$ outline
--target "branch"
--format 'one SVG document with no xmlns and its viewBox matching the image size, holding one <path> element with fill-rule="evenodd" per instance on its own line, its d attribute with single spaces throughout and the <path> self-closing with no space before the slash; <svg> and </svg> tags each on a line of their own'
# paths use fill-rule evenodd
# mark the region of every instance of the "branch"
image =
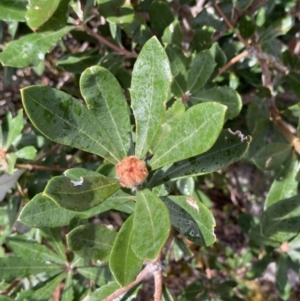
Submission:
<svg viewBox="0 0 300 301">
<path fill-rule="evenodd" d="M 119 289 L 104 299 L 103 301 L 112 301 L 116 298 L 120 296 L 132 288 L 144 279 L 147 278 L 147 277 L 160 269 L 160 264 L 157 262 L 154 263 L 150 262 L 151 263 L 147 264 L 145 268 L 140 272 L 135 281 L 134 281 L 128 285 Z"/>
<path fill-rule="evenodd" d="M 161 301 L 162 295 L 162 283 L 163 285 L 162 270 L 160 269 L 154 272 L 154 280 L 155 288 L 154 297 L 154 301 Z"/>
<path fill-rule="evenodd" d="M 103 44 L 107 46 L 115 51 L 120 54 L 123 55 L 130 57 L 136 58 L 137 56 L 138 55 L 134 52 L 131 52 L 125 49 L 121 48 L 109 41 L 105 38 L 101 36 L 96 32 L 95 32 L 90 28 L 86 25 L 83 25 L 83 30 L 93 37 L 101 44 Z"/>
<path fill-rule="evenodd" d="M 249 53 L 248 52 L 247 50 L 246 50 L 234 57 L 222 67 L 219 71 L 218 75 L 220 75 L 226 71 L 228 69 L 234 64 L 236 63 L 243 58 L 247 57 Z"/>
<path fill-rule="evenodd" d="M 21 169 L 32 170 L 41 170 L 54 171 L 58 171 L 63 172 L 67 169 L 57 166 L 45 166 L 41 165 L 27 164 L 17 164 L 14 166 Z"/>
</svg>

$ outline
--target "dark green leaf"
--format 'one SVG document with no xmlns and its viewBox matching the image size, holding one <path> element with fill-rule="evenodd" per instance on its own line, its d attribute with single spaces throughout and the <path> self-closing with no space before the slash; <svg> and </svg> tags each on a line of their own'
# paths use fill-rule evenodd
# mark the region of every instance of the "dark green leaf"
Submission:
<svg viewBox="0 0 300 301">
<path fill-rule="evenodd" d="M 255 33 L 256 26 L 254 22 L 251 17 L 252 16 L 246 15 L 245 16 L 241 16 L 243 17 L 239 20 L 239 23 L 238 28 L 240 33 L 243 38 L 248 39 Z"/>
<path fill-rule="evenodd" d="M 134 66 L 132 77 L 131 92 L 131 103 L 136 122 L 137 129 L 135 155 L 141 158 L 144 158 L 150 147 L 152 141 L 162 121 L 165 110 L 165 106 L 164 104 L 167 100 L 171 78 L 171 73 L 168 59 L 166 54 L 156 37 L 153 37 L 145 44 Z"/>
<path fill-rule="evenodd" d="M 231 119 L 235 117 L 240 113 L 242 106 L 242 102 L 240 97 L 238 93 L 234 90 L 228 87 L 224 86 L 225 87 L 215 87 L 208 90 L 203 89 L 194 94 L 190 97 L 190 101 L 194 103 L 205 102 L 217 102 L 227 106 L 229 108 L 226 112 L 226 117 L 227 119 Z"/>
<path fill-rule="evenodd" d="M 14 0 L 16 1 L 8 0 L 1 0 L 0 3 L 0 20 L 7 21 L 16 21 L 25 22 L 26 20 L 25 18 L 27 1 L 23 0 Z"/>
<path fill-rule="evenodd" d="M 299 74 L 295 72 L 290 72 L 287 76 L 286 78 L 287 82 L 288 83 L 290 87 L 296 95 L 300 98 L 300 74 Z"/>
<path fill-rule="evenodd" d="M 123 287 L 134 281 L 137 275 L 140 271 L 143 265 L 143 261 L 137 257 L 131 248 L 132 240 L 132 236 L 133 218 L 132 214 L 124 223 L 121 228 L 117 236 L 113 246 L 110 258 L 109 263 L 110 268 L 117 282 Z"/>
<path fill-rule="evenodd" d="M 63 267 L 55 264 L 48 264 L 41 262 L 30 260 L 26 258 L 22 258 L 13 256 L 9 256 L 4 258 L 0 258 L 0 270 L 1 278 L 9 281 L 15 278 L 21 278 L 26 276 L 33 275 L 40 273 L 49 273 L 55 271 L 59 272 L 63 270 Z"/>
<path fill-rule="evenodd" d="M 18 68 L 23 68 L 28 66 L 33 65 L 37 66 L 44 58 L 45 54 L 56 44 L 58 40 L 70 31 L 74 27 L 68 26 L 56 31 L 51 31 L 36 33 L 29 34 L 17 40 L 10 42 L 6 48 L 0 54 L 0 60 L 4 66 L 10 66 Z"/>
<path fill-rule="evenodd" d="M 48 183 L 45 189 L 43 194 L 55 202 L 60 206 L 66 209 L 77 211 L 85 211 L 98 205 L 101 203 L 116 191 L 119 187 L 119 181 L 113 178 L 105 177 L 101 175 L 88 175 L 81 177 L 81 181 L 73 181 L 68 178 L 64 176 L 58 176 L 51 179 Z"/>
<path fill-rule="evenodd" d="M 162 40 L 165 45 L 168 44 L 179 45 L 177 46 L 181 47 L 182 39 L 182 34 L 179 22 L 176 18 L 176 20 L 172 22 L 169 26 L 165 28 L 162 38 Z"/>
<path fill-rule="evenodd" d="M 101 156 L 114 164 L 118 162 L 122 158 L 117 158 L 118 151 L 108 135 L 105 129 L 101 127 L 95 116 L 86 107 L 73 97 L 65 93 L 50 87 L 44 86 L 31 86 L 21 90 L 22 100 L 27 114 L 35 126 L 48 138 L 56 142 L 78 148 Z"/>
<path fill-rule="evenodd" d="M 106 284 L 107 284 L 107 282 L 112 280 L 112 276 L 110 271 L 107 265 L 102 265 L 104 266 L 96 266 L 82 267 L 78 266 L 76 270 L 82 275 L 86 278 L 91 280 L 95 282 L 98 286 L 102 286 Z"/>
<path fill-rule="evenodd" d="M 215 236 L 214 232 L 215 222 L 214 218 L 211 212 L 200 202 L 196 200 L 189 197 L 179 196 L 170 196 L 168 197 L 164 197 L 162 198 L 169 210 L 172 225 L 181 233 L 185 236 L 190 240 L 199 245 L 207 246 L 212 245 L 215 241 Z"/>
<path fill-rule="evenodd" d="M 94 66 L 85 70 L 80 79 L 80 86 L 81 92 L 87 104 L 88 109 L 95 114 L 96 117 L 102 128 L 105 128 L 112 141 L 114 141 L 116 148 L 119 152 L 118 157 L 120 160 L 130 154 L 131 148 L 131 128 L 129 116 L 129 109 L 121 87 L 115 77 L 105 68 L 98 66 Z"/>
<path fill-rule="evenodd" d="M 299 201 L 300 195 L 297 195 L 290 198 L 281 200 L 268 207 L 264 212 L 262 216 L 261 223 L 262 234 L 267 238 L 280 242 L 284 242 L 287 241 L 293 237 L 298 234 L 300 227 L 300 205 Z"/>
<path fill-rule="evenodd" d="M 162 170 L 158 170 L 151 179 L 148 185 L 150 187 L 156 186 L 168 181 L 186 177 L 199 175 L 208 173 L 219 170 L 240 159 L 246 150 L 250 142 L 250 136 L 245 137 L 238 131 L 235 133 L 225 128 L 221 133 L 213 147 L 206 152 L 198 156 L 174 163 L 173 165 L 165 167 Z"/>
<path fill-rule="evenodd" d="M 280 254 L 279 260 L 277 264 L 276 279 L 276 283 L 275 283 L 277 291 L 279 292 L 280 297 L 284 300 L 288 300 L 290 299 L 291 291 L 291 284 L 289 283 L 288 276 L 288 267 L 289 269 L 288 263 L 288 259 L 286 255 L 284 254 Z"/>
<path fill-rule="evenodd" d="M 149 7 L 149 13 L 151 21 L 151 25 L 157 32 L 160 36 L 162 35 L 166 27 L 167 28 L 174 20 L 174 15 L 171 10 L 168 3 L 163 1 L 155 0 Z"/>
<path fill-rule="evenodd" d="M 149 163 L 152 169 L 154 170 L 162 166 L 200 154 L 208 150 L 215 142 L 222 128 L 226 111 L 226 107 L 217 103 L 202 103 L 192 107 L 183 114 L 176 126 L 173 127 L 168 136 L 164 139 Z"/>
<path fill-rule="evenodd" d="M 132 249 L 139 258 L 143 260 L 153 260 L 156 258 L 163 247 L 169 235 L 170 229 L 170 222 L 169 213 L 163 202 L 153 193 L 150 190 L 146 189 L 137 191 L 136 209 L 134 215 L 131 243 Z"/>
<path fill-rule="evenodd" d="M 291 157 L 292 151 L 292 147 L 290 144 L 286 143 L 271 143 L 261 147 L 260 151 L 257 152 L 253 158 L 254 163 L 260 168 L 270 170 L 275 169 L 276 171 L 279 167 L 280 169 L 281 164 L 285 164 L 287 160 Z"/>
<path fill-rule="evenodd" d="M 193 94 L 202 88 L 212 74 L 216 65 L 214 60 L 209 50 L 204 50 L 199 53 L 194 59 L 191 64 L 190 68 L 188 72 L 187 84 L 187 88 L 189 93 Z"/>
<path fill-rule="evenodd" d="M 68 248 L 75 253 L 80 256 L 86 258 L 104 261 L 108 261 L 113 244 L 117 234 L 115 231 L 104 227 L 106 226 L 89 224 L 80 226 L 72 230 L 67 236 L 67 240 Z"/>
</svg>

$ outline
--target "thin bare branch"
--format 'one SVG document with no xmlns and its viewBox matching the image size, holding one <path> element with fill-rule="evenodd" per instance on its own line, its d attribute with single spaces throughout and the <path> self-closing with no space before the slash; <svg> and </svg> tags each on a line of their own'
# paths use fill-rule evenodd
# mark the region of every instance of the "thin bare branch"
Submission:
<svg viewBox="0 0 300 301">
<path fill-rule="evenodd" d="M 16 168 L 24 169 L 29 170 L 41 170 L 54 171 L 58 171 L 63 172 L 67 169 L 57 166 L 47 166 L 31 164 L 15 164 Z"/>
<path fill-rule="evenodd" d="M 223 73 L 233 65 L 243 58 L 247 57 L 248 55 L 248 51 L 246 50 L 234 57 L 223 66 L 219 71 L 218 75 L 221 75 Z"/>
</svg>

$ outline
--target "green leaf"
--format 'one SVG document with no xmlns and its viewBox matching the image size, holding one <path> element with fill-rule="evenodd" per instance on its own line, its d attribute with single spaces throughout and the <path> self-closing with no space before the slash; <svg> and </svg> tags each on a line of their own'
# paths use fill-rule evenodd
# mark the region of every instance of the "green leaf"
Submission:
<svg viewBox="0 0 300 301">
<path fill-rule="evenodd" d="M 208 150 L 215 142 L 223 126 L 226 109 L 226 107 L 217 103 L 202 103 L 192 107 L 181 117 L 176 126 L 173 127 L 169 134 L 161 144 L 152 158 L 149 162 L 150 167 L 154 170 L 162 166 L 200 154 Z"/>
<path fill-rule="evenodd" d="M 21 90 L 22 100 L 27 114 L 34 126 L 48 138 L 58 143 L 78 148 L 101 156 L 114 164 L 120 161 L 116 156 L 118 152 L 113 142 L 107 134 L 105 129 L 101 127 L 96 117 L 82 104 L 76 99 L 65 93 L 50 87 L 44 86 L 31 86 Z"/>
<path fill-rule="evenodd" d="M 69 224 L 72 219 L 76 217 L 76 212 L 72 211 L 59 207 L 51 200 L 47 197 L 43 196 L 41 192 L 40 194 L 38 194 L 29 202 L 26 205 L 22 210 L 19 217 L 19 221 L 20 221 L 26 225 L 32 227 L 42 228 L 45 227 L 60 227 Z"/>
<path fill-rule="evenodd" d="M 121 25 L 133 22 L 134 18 L 134 11 L 131 5 L 124 3 L 126 1 L 120 0 L 97 0 L 98 5 L 101 16 L 105 17 L 109 23 L 111 23 Z"/>
<path fill-rule="evenodd" d="M 24 123 L 23 114 L 23 110 L 19 110 L 16 116 L 13 118 L 10 111 L 7 114 L 6 120 L 7 118 L 8 131 L 5 142 L 4 146 L 4 150 L 8 150 L 9 148 L 15 140 L 21 133 L 23 129 Z"/>
<path fill-rule="evenodd" d="M 193 178 L 191 177 L 186 178 L 177 180 L 176 185 L 178 189 L 182 195 L 191 196 L 193 194 L 195 187 L 195 182 Z"/>
<path fill-rule="evenodd" d="M 26 20 L 29 27 L 34 31 L 38 29 L 44 30 L 57 30 L 61 28 L 66 25 L 68 14 L 68 7 L 70 0 L 30 0 L 27 7 Z"/>
<path fill-rule="evenodd" d="M 7 165 L 6 172 L 11 175 L 13 174 L 15 170 L 15 166 L 17 158 L 16 154 L 14 153 L 9 153 L 5 155 L 7 156 L 6 157 Z"/>
<path fill-rule="evenodd" d="M 197 55 L 192 62 L 190 68 L 188 72 L 187 85 L 188 93 L 193 94 L 202 88 L 208 80 L 212 74 L 216 65 L 216 64 L 209 50 L 204 50 L 197 54 Z"/>
<path fill-rule="evenodd" d="M 16 21 L 25 22 L 26 20 L 25 18 L 27 1 L 21 0 L 13 0 L 15 1 L 9 0 L 1 0 L 0 3 L 0 20 L 7 21 Z"/>
<path fill-rule="evenodd" d="M 60 273 L 59 275 L 52 277 L 51 278 L 46 280 L 39 283 L 31 289 L 22 291 L 18 296 L 17 300 L 37 300 L 42 301 L 47 300 L 51 300 L 51 297 L 58 286 L 63 281 L 66 276 L 66 273 Z"/>
<path fill-rule="evenodd" d="M 66 262 L 49 249 L 43 245 L 35 241 L 25 240 L 20 236 L 11 236 L 6 239 L 6 245 L 13 251 L 15 255 L 23 258 L 27 258 L 27 260 L 35 260 L 43 262 L 45 261 L 49 261 L 55 263 L 61 264 L 65 264 Z"/>
<path fill-rule="evenodd" d="M 51 228 L 53 229 L 47 228 L 42 228 L 44 229 L 40 229 L 42 235 L 47 241 L 58 255 L 64 262 L 67 262 L 66 252 L 65 251 L 65 247 L 63 243 L 62 242 L 62 237 L 61 228 Z"/>
<path fill-rule="evenodd" d="M 132 249 L 139 258 L 143 260 L 155 260 L 163 247 L 170 233 L 170 220 L 168 210 L 162 201 L 154 194 L 150 190 L 146 189 L 137 191 L 136 207 L 134 215 L 131 243 Z"/>
<path fill-rule="evenodd" d="M 137 130 L 136 137 L 136 142 L 135 155 L 141 158 L 144 158 L 150 147 L 152 141 L 162 121 L 165 110 L 165 106 L 164 104 L 167 100 L 171 78 L 171 73 L 168 59 L 166 54 L 156 37 L 153 37 L 145 44 L 134 66 L 132 77 L 131 90 L 131 104 L 135 118 Z"/>
<path fill-rule="evenodd" d="M 175 19 L 172 23 L 165 28 L 162 38 L 163 43 L 166 45 L 168 44 L 177 45 L 181 48 L 182 38 L 182 33 L 178 19 Z"/>
<path fill-rule="evenodd" d="M 130 122 L 129 109 L 121 87 L 115 77 L 105 68 L 98 66 L 94 66 L 85 70 L 80 79 L 80 89 L 89 110 L 94 113 L 102 127 L 108 132 L 118 151 L 118 157 L 120 160 L 125 157 L 128 156 L 131 150 L 131 127 Z"/>
<path fill-rule="evenodd" d="M 243 15 L 239 21 L 239 23 L 238 28 L 241 35 L 244 39 L 248 39 L 255 33 L 256 27 L 255 23 L 249 15 L 245 15 L 244 17 Z"/>
<path fill-rule="evenodd" d="M 1 278 L 9 281 L 15 278 L 21 278 L 26 276 L 33 275 L 40 273 L 48 273 L 52 272 L 57 271 L 57 272 L 62 271 L 63 267 L 55 264 L 48 264 L 41 262 L 30 260 L 26 258 L 22 258 L 13 256 L 9 256 L 4 258 L 0 258 L 0 270 Z"/>
<path fill-rule="evenodd" d="M 224 129 L 211 149 L 201 155 L 177 162 L 170 166 L 167 166 L 162 169 L 157 171 L 151 179 L 147 187 L 153 187 L 169 181 L 187 177 L 200 175 L 219 170 L 226 167 L 236 161 L 240 159 L 247 149 L 250 142 L 250 136 L 244 136 L 238 131 L 234 133 L 230 130 Z"/>
<path fill-rule="evenodd" d="M 297 195 L 290 198 L 280 200 L 275 203 L 267 208 L 262 215 L 261 224 L 262 235 L 269 239 L 274 240 L 280 242 L 285 242 L 297 235 L 299 231 L 300 227 L 300 208 L 299 199 L 300 195 Z"/>
<path fill-rule="evenodd" d="M 289 265 L 288 263 L 288 259 L 286 255 L 286 254 L 281 253 L 277 265 L 276 277 L 276 281 L 275 285 L 277 290 L 279 293 L 280 297 L 284 300 L 288 300 L 290 299 L 291 291 L 291 284 L 289 283 L 288 274 Z"/>
<path fill-rule="evenodd" d="M 53 178 L 48 182 L 43 194 L 52 200 L 57 204 L 62 207 L 66 209 L 77 211 L 85 211 L 98 205 L 101 203 L 116 191 L 119 187 L 119 181 L 113 178 L 105 177 L 101 175 L 89 175 L 81 177 L 81 182 L 73 181 L 64 176 L 58 176 Z"/>
<path fill-rule="evenodd" d="M 33 160 L 35 158 L 36 154 L 36 150 L 34 146 L 26 146 L 21 149 L 15 152 L 15 155 L 19 158 L 29 160 Z"/>
<path fill-rule="evenodd" d="M 108 261 L 113 244 L 117 234 L 115 231 L 107 228 L 105 226 L 99 225 L 88 224 L 77 227 L 70 232 L 67 236 L 67 240 L 68 248 L 75 253 L 80 256 L 86 258 L 104 261 Z"/>
<path fill-rule="evenodd" d="M 58 40 L 75 27 L 67 26 L 57 31 L 51 31 L 36 33 L 29 34 L 17 40 L 10 42 L 6 48 L 0 54 L 0 60 L 4 66 L 10 66 L 18 68 L 23 68 L 32 65 L 38 66 L 39 62 L 43 60 L 46 53 L 56 44 Z"/>
<path fill-rule="evenodd" d="M 87 68 L 94 65 L 98 65 L 104 56 L 101 54 L 99 54 L 93 50 L 89 51 L 82 52 L 67 54 L 63 56 L 57 61 L 56 65 L 60 68 L 68 72 L 77 74 L 81 74 Z"/>
<path fill-rule="evenodd" d="M 169 210 L 172 225 L 182 234 L 195 243 L 199 245 L 206 246 L 212 245 L 215 241 L 215 236 L 214 232 L 215 222 L 214 218 L 211 212 L 202 203 L 197 200 L 193 199 L 189 197 L 179 196 L 171 196 L 167 197 L 161 197 Z"/>
<path fill-rule="evenodd" d="M 151 145 L 151 150 L 154 154 L 164 139 L 168 136 L 171 130 L 178 122 L 182 116 L 185 112 L 185 107 L 183 103 L 179 101 L 176 101 L 172 106 L 172 107 L 167 110 L 163 120 L 161 124 Z"/>
<path fill-rule="evenodd" d="M 299 168 L 299 162 L 295 161 L 292 168 L 287 175 L 282 175 L 274 180 L 270 189 L 267 195 L 264 207 L 264 210 L 271 206 L 277 202 L 283 199 L 289 198 L 294 196 L 297 194 L 298 182 L 296 179 L 296 176 L 298 172 Z"/>
<path fill-rule="evenodd" d="M 174 20 L 174 15 L 170 8 L 169 4 L 167 2 L 161 1 L 157 1 L 157 0 L 152 2 L 152 3 L 149 7 L 149 14 L 151 22 L 151 27 L 152 25 L 153 29 L 157 31 L 160 36 L 162 35 L 166 27 L 167 28 Z"/>
<path fill-rule="evenodd" d="M 62 292 L 60 301 L 73 301 L 74 299 L 74 291 L 72 282 L 73 280 L 73 271 L 69 271 L 67 275 L 66 280 L 64 284 L 64 287 L 63 292 Z"/>
<path fill-rule="evenodd" d="M 106 284 L 107 282 L 112 280 L 112 276 L 109 269 L 107 265 L 102 265 L 104 266 L 96 266 L 82 267 L 78 267 L 77 266 L 76 271 L 85 277 L 95 282 L 97 285 L 102 286 Z"/>
<path fill-rule="evenodd" d="M 300 98 L 300 75 L 298 73 L 294 72 L 290 72 L 287 76 L 286 78 L 287 82 L 294 93 Z"/>
<path fill-rule="evenodd" d="M 140 271 L 143 265 L 143 261 L 137 257 L 131 248 L 132 238 L 133 218 L 132 214 L 123 224 L 118 234 L 114 243 L 110 257 L 109 263 L 110 269 L 114 276 L 117 282 L 123 287 L 133 282 Z"/>
<path fill-rule="evenodd" d="M 110 295 L 120 288 L 119 284 L 117 282 L 113 281 L 111 282 L 110 282 L 106 285 L 104 285 L 97 289 L 92 293 L 88 295 L 88 301 L 96 301 L 103 300 Z"/>
<path fill-rule="evenodd" d="M 252 159 L 255 164 L 258 168 L 264 169 L 271 170 L 275 169 L 276 170 L 280 168 L 281 164 L 285 164 L 286 161 L 290 158 L 291 158 L 292 151 L 292 147 L 290 144 L 286 143 L 270 143 L 266 145 L 261 147 L 261 148 L 255 155 Z"/>
<path fill-rule="evenodd" d="M 231 119 L 237 116 L 240 112 L 242 107 L 242 103 L 241 98 L 238 93 L 234 90 L 228 87 L 214 87 L 214 88 L 207 90 L 204 89 L 199 91 L 191 96 L 189 100 L 193 102 L 193 103 L 206 102 L 217 102 L 227 106 L 229 108 L 226 112 L 226 117 L 227 119 Z"/>
</svg>

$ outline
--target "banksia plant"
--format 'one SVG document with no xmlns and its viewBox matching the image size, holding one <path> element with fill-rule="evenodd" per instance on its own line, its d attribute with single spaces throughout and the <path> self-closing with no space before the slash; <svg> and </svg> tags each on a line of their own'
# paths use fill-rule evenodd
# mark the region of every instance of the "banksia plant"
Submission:
<svg viewBox="0 0 300 301">
<path fill-rule="evenodd" d="M 226 120 L 237 115 L 241 106 L 240 97 L 231 89 L 232 101 L 226 104 L 229 88 L 218 89 L 211 86 L 216 65 L 210 51 L 200 52 L 192 61 L 189 71 L 184 74 L 185 87 L 177 97 L 174 91 L 178 73 L 174 65 L 170 65 L 167 54 L 158 40 L 154 36 L 144 46 L 136 60 L 132 74 L 130 93 L 130 110 L 122 89 L 116 78 L 105 68 L 98 66 L 90 67 L 83 72 L 80 78 L 80 88 L 84 103 L 61 91 L 47 86 L 32 86 L 22 89 L 22 99 L 27 116 L 35 127 L 50 140 L 92 153 L 102 158 L 104 163 L 116 168 L 108 173 L 80 168 L 67 169 L 63 175 L 54 177 L 48 182 L 43 192 L 35 196 L 23 209 L 19 219 L 28 226 L 41 228 L 68 225 L 73 219 L 82 220 L 112 209 L 127 213 L 128 217 L 118 232 L 100 225 L 85 224 L 74 228 L 67 236 L 68 248 L 80 256 L 109 262 L 109 268 L 114 278 L 113 290 L 115 294 L 122 288 L 120 294 L 129 289 L 139 273 L 159 271 L 161 254 L 163 248 L 170 235 L 172 226 L 188 239 L 198 245 L 208 246 L 214 243 L 215 239 L 214 229 L 215 221 L 212 214 L 196 196 L 187 194 L 183 195 L 172 194 L 176 181 L 215 171 L 239 159 L 247 149 L 249 138 L 223 127 Z M 183 95 L 189 95 L 189 99 L 196 99 L 198 95 L 206 93 L 205 85 L 210 82 L 210 92 L 219 91 L 212 101 L 198 102 L 192 106 L 181 100 Z M 150 262 L 146 267 L 142 270 L 145 261 Z"/>
</svg>

